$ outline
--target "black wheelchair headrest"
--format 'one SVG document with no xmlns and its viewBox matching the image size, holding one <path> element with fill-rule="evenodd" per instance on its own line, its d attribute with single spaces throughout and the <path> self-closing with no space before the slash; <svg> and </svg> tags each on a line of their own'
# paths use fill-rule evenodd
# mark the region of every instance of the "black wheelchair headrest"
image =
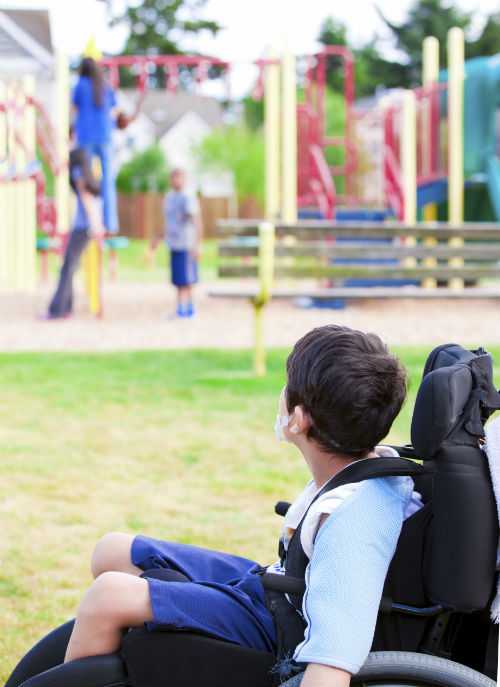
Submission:
<svg viewBox="0 0 500 687">
<path fill-rule="evenodd" d="M 432 459 L 443 443 L 478 446 L 478 442 L 484 435 L 484 423 L 493 411 L 500 408 L 500 395 L 493 385 L 493 368 L 491 355 L 481 348 L 474 351 L 467 350 L 456 344 L 448 344 L 434 349 L 429 356 L 425 366 L 423 379 L 416 398 L 411 430 L 412 442 L 418 456 L 423 459 Z"/>
</svg>

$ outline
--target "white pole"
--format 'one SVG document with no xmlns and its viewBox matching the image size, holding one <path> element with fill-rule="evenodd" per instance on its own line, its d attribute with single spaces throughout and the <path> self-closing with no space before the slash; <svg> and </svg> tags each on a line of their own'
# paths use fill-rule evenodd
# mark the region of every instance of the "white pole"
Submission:
<svg viewBox="0 0 500 687">
<path fill-rule="evenodd" d="M 70 115 L 69 111 L 70 103 L 69 64 L 66 54 L 60 53 L 56 55 L 56 105 L 55 109 L 56 115 L 54 124 L 57 134 L 56 146 L 57 150 L 57 158 L 62 168 L 55 180 L 55 197 L 58 226 L 57 230 L 65 234 L 69 229 L 70 195 L 68 172 L 67 168 L 69 156 L 69 131 Z"/>
<path fill-rule="evenodd" d="M 423 42 L 423 71 L 422 78 L 424 87 L 431 87 L 439 81 L 439 40 L 433 36 L 427 36 Z M 423 136 L 429 137 L 429 132 L 431 131 L 434 138 L 437 132 L 431 129 L 437 124 L 433 119 L 433 112 L 438 103 L 434 100 L 440 95 L 431 91 L 424 101 L 423 121 L 424 125 Z M 437 204 L 429 203 L 423 207 L 423 217 L 425 222 L 433 222 L 437 220 Z M 427 145 L 423 145 L 424 162 L 427 172 L 432 168 L 431 156 L 433 152 L 433 142 L 432 138 Z M 423 280 L 423 288 L 437 288 L 437 279 L 429 277 Z M 430 257 L 424 259 L 423 263 L 426 267 L 435 269 L 438 263 L 435 258 Z M 438 243 L 434 237 L 424 238 L 424 245 L 431 248 Z"/>
<path fill-rule="evenodd" d="M 267 220 L 274 221 L 279 217 L 280 209 L 280 83 L 280 66 L 277 60 L 275 64 L 268 64 L 264 67 L 265 101 L 265 153 L 266 175 L 266 205 L 265 212 Z M 268 56 L 270 60 L 276 60 L 276 51 L 269 51 Z"/>
<path fill-rule="evenodd" d="M 296 72 L 295 57 L 288 48 L 285 48 L 282 60 L 282 200 L 282 221 L 286 223 L 295 223 L 297 219 L 297 106 L 296 83 Z"/>
<path fill-rule="evenodd" d="M 24 226 L 22 230 L 24 235 L 23 241 L 24 259 L 22 278 L 23 286 L 26 290 L 33 291 L 36 286 L 36 182 L 32 177 L 23 182 L 25 186 L 24 196 L 26 205 L 25 207 Z M 33 103 L 27 103 L 24 118 L 24 138 L 29 158 L 28 164 L 36 161 L 36 116 Z M 35 81 L 33 76 L 26 76 L 23 80 L 23 92 L 27 99 L 34 96 L 35 90 Z"/>
<path fill-rule="evenodd" d="M 409 225 L 415 224 L 417 216 L 417 207 L 416 190 L 417 186 L 416 135 L 416 100 L 414 92 L 410 90 L 406 90 L 403 95 L 402 118 L 401 153 L 401 161 L 403 184 L 404 210 L 404 222 Z"/>
<path fill-rule="evenodd" d="M 416 146 L 416 100 L 414 92 L 410 90 L 406 90 L 403 95 L 402 112 L 402 122 L 400 147 L 404 208 L 404 223 L 410 226 L 415 226 L 417 219 L 417 169 Z M 416 266 L 416 259 L 411 257 L 404 260 L 404 265 L 411 268 Z M 416 242 L 413 237 L 406 237 L 405 242 L 406 246 L 413 246 Z"/>
<path fill-rule="evenodd" d="M 463 146 L 464 128 L 464 33 L 462 29 L 455 27 L 448 32 L 448 127 L 449 134 L 448 149 L 449 158 L 448 169 L 448 187 L 449 221 L 452 225 L 459 226 L 463 223 L 464 215 L 464 159 Z M 450 280 L 450 287 L 456 289 L 462 289 L 464 285 L 462 278 L 455 278 Z M 449 265 L 455 268 L 463 267 L 463 258 L 457 257 L 450 260 Z M 450 245 L 459 248 L 463 247 L 463 240 L 457 236 L 449 240 Z"/>
<path fill-rule="evenodd" d="M 9 229 L 8 184 L 6 177 L 8 168 L 7 153 L 8 148 L 7 137 L 7 112 L 0 112 L 0 207 L 3 213 L 3 220 L 0 224 L 0 289 L 7 286 L 7 276 Z M 0 81 L 0 102 L 5 102 L 7 98 L 7 87 Z"/>
</svg>

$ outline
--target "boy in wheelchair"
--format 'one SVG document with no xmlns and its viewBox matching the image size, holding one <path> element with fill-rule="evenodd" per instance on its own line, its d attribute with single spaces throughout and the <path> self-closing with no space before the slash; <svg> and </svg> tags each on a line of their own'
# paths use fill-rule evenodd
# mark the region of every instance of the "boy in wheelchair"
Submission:
<svg viewBox="0 0 500 687">
<path fill-rule="evenodd" d="M 473 562 L 461 564 L 451 580 L 445 569 L 458 561 L 452 528 L 458 513 L 444 504 L 444 513 L 423 504 L 411 477 L 426 483 L 422 466 L 399 458 L 394 450 L 376 446 L 386 436 L 405 399 L 407 375 L 377 336 L 329 325 L 312 331 L 297 343 L 287 361 L 287 383 L 281 395 L 275 430 L 279 438 L 293 443 L 303 455 L 313 478 L 289 509 L 283 503 L 278 510 L 285 515 L 279 563 L 266 568 L 241 557 L 158 540 L 115 533 L 107 535 L 97 544 L 91 563 L 95 581 L 81 603 L 74 627 L 65 630 L 65 668 L 78 665 L 83 657 L 103 657 L 118 651 L 122 643 L 129 676 L 119 683 L 116 677 L 95 684 L 131 684 L 135 687 L 158 686 L 162 668 L 147 666 L 145 633 L 152 637 L 168 629 L 174 638 L 169 650 L 188 646 L 195 635 L 212 638 L 193 644 L 194 652 L 226 645 L 227 662 L 221 648 L 219 668 L 240 662 L 239 685 L 270 685 L 269 669 L 275 661 L 282 679 L 305 667 L 302 687 L 348 685 L 351 675 L 358 672 L 371 648 L 420 650 L 444 656 L 445 633 L 452 611 L 468 612 L 485 609 L 492 594 L 498 526 L 491 486 L 483 464 L 476 470 L 477 455 L 461 451 L 459 463 L 468 475 L 465 488 L 449 455 L 440 456 L 449 472 L 445 492 L 451 484 L 464 499 L 478 496 L 483 540 L 478 547 L 478 528 L 462 522 L 467 513 L 467 499 L 461 505 L 458 524 L 469 529 L 461 534 Z M 422 412 L 414 416 L 412 432 L 424 461 L 438 458 L 444 440 L 476 451 L 488 410 L 500 405 L 491 383 L 491 361 L 487 355 L 470 354 L 459 361 L 448 349 L 435 351 L 426 368 L 432 383 L 422 384 Z M 29 661 L 37 662 L 43 650 L 43 641 L 22 660 L 6 687 L 15 687 L 36 671 L 30 670 Z M 402 654 L 398 671 L 385 664 L 386 673 L 401 679 L 403 662 L 413 679 L 427 666 L 409 659 L 417 654 Z M 437 683 L 421 680 L 420 684 L 483 684 L 471 670 L 463 683 L 439 662 L 432 667 L 448 676 Z M 182 663 L 184 674 L 176 681 L 166 668 L 169 686 L 193 684 L 193 676 L 207 677 L 202 666 L 193 674 L 193 661 Z M 439 372 L 446 368 L 447 400 L 434 407 Z M 444 561 L 437 573 L 431 567 L 421 575 L 429 533 L 433 559 Z M 247 656 L 266 670 L 254 671 L 246 682 L 242 668 Z M 26 686 L 63 684 L 48 670 L 46 681 L 28 680 Z M 381 619 L 382 614 L 410 616 L 404 625 Z M 172 659 L 158 643 L 152 654 L 161 663 Z M 434 492 L 439 491 L 439 461 L 433 468 Z M 134 651 L 134 635 L 141 631 L 122 632 L 146 624 Z M 206 685 L 226 684 L 227 675 L 207 680 Z M 444 524 L 447 529 L 436 548 L 434 539 Z M 427 525 L 435 517 L 434 531 Z M 74 685 L 67 673 L 65 684 Z M 398 545 L 402 527 L 406 534 Z M 459 419 L 469 422 L 466 431 Z"/>
</svg>

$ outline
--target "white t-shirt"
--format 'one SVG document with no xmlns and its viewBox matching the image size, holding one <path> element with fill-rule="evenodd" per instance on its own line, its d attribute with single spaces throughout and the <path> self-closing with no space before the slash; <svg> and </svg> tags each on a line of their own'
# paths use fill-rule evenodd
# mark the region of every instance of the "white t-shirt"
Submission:
<svg viewBox="0 0 500 687">
<path fill-rule="evenodd" d="M 199 205 L 196 197 L 183 191 L 179 191 L 171 190 L 166 194 L 164 203 L 165 223 L 165 235 L 166 241 L 170 249 L 175 251 L 190 250 L 194 248 L 196 244 L 196 227 L 194 219 L 199 213 Z"/>
</svg>

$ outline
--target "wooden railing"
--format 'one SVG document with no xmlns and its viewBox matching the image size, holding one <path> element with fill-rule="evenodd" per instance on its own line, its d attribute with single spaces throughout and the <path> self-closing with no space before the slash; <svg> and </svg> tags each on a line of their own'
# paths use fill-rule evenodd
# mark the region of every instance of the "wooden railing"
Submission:
<svg viewBox="0 0 500 687">
<path fill-rule="evenodd" d="M 441 223 L 408 226 L 401 223 L 330 223 L 322 221 L 311 221 L 288 224 L 241 220 L 227 220 L 219 223 L 218 274 L 220 279 L 234 281 L 212 289 L 211 296 L 249 298 L 256 308 L 256 368 L 259 374 L 263 374 L 265 358 L 262 329 L 263 308 L 271 298 L 291 298 L 306 296 L 316 299 L 447 298 L 500 298 L 500 224 L 468 224 L 457 226 Z M 365 286 L 348 284 L 345 280 L 363 280 Z M 448 242 L 450 238 L 462 240 L 456 244 Z M 381 280 L 388 281 L 388 285 L 376 286 Z M 399 285 L 402 279 L 407 285 Z"/>
</svg>

